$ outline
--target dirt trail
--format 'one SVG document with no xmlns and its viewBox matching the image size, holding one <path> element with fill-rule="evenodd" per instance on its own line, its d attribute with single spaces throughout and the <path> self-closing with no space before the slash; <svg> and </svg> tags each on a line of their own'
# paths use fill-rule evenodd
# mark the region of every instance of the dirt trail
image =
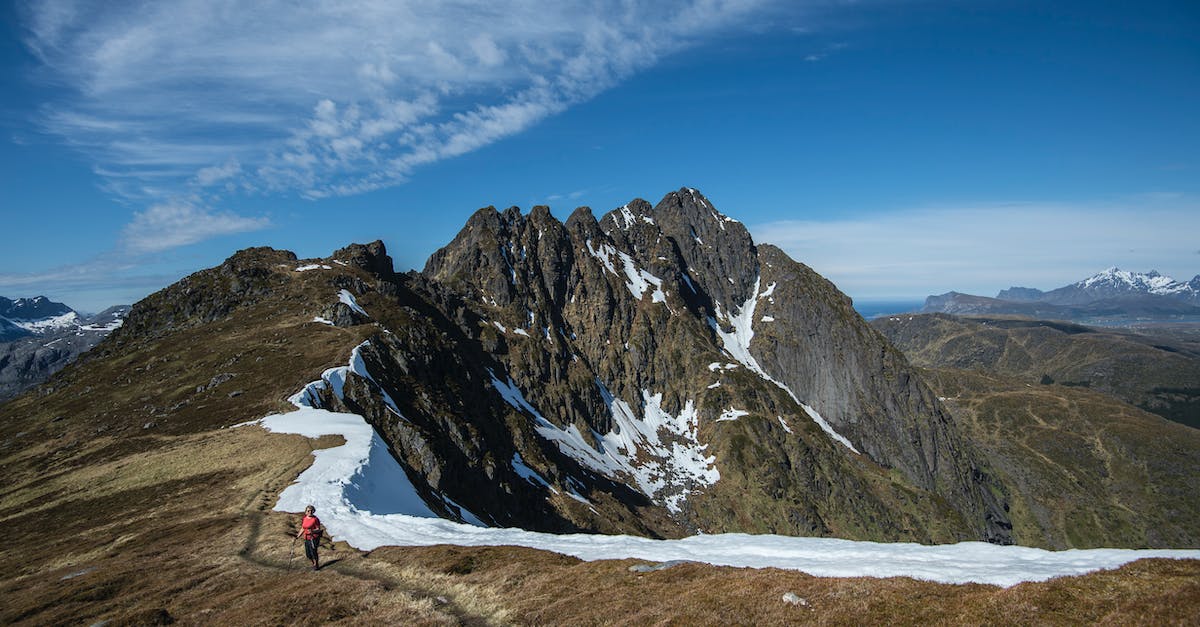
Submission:
<svg viewBox="0 0 1200 627">
<path fill-rule="evenodd" d="M 292 546 L 281 539 L 285 534 L 280 529 L 278 541 L 272 541 L 264 529 L 264 523 L 273 522 L 271 513 L 280 493 L 311 465 L 312 455 L 281 471 L 242 503 L 238 517 L 248 525 L 248 533 L 237 554 L 240 559 L 260 567 L 274 570 L 293 571 L 308 569 L 308 562 L 303 556 L 303 548 L 290 541 Z M 344 543 L 337 549 L 331 539 L 327 546 L 334 552 L 332 556 L 323 551 L 326 560 L 320 571 L 332 570 L 342 575 L 378 584 L 386 591 L 400 591 L 415 599 L 428 601 L 439 611 L 449 615 L 461 625 L 472 626 L 493 624 L 486 618 L 473 614 L 462 607 L 450 592 L 437 590 L 430 586 L 414 586 L 412 582 L 387 574 L 384 568 L 364 568 L 362 562 L 370 559 L 369 553 L 360 552 Z M 296 520 L 287 523 L 287 537 L 294 539 Z M 284 554 L 284 546 L 289 558 L 275 557 Z M 309 448 L 315 450 L 310 441 Z"/>
</svg>

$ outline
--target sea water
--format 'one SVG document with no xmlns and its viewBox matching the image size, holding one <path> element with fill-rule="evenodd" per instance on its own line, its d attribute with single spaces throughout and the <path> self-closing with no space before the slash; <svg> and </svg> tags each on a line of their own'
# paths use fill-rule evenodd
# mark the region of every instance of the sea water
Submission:
<svg viewBox="0 0 1200 627">
<path fill-rule="evenodd" d="M 864 319 L 871 320 L 878 317 L 919 311 L 924 305 L 924 300 L 859 300 L 855 299 L 854 308 Z"/>
</svg>

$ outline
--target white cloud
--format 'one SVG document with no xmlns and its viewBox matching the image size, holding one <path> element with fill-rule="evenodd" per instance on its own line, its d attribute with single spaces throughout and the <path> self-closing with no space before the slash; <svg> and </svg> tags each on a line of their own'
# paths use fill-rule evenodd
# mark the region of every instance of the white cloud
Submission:
<svg viewBox="0 0 1200 627">
<path fill-rule="evenodd" d="M 241 166 L 235 158 L 230 158 L 225 164 L 218 166 L 213 166 L 200 169 L 196 175 L 196 182 L 202 186 L 209 186 L 221 181 L 232 178 L 240 172 Z"/>
<path fill-rule="evenodd" d="M 480 34 L 471 40 L 471 48 L 480 63 L 487 67 L 493 67 L 501 64 L 506 59 L 506 54 L 495 42 L 491 37 L 486 34 Z"/>
<path fill-rule="evenodd" d="M 262 229 L 269 225 L 269 220 L 261 217 L 249 218 L 226 212 L 215 213 L 186 202 L 177 201 L 152 206 L 135 214 L 133 219 L 125 228 L 122 235 L 124 251 L 137 255 L 157 252 L 201 241 L 212 237 Z"/>
<path fill-rule="evenodd" d="M 736 27 L 759 6 L 757 1 L 687 0 L 579 3 L 533 0 L 512 3 L 395 1 L 307 2 L 301 6 L 281 0 L 246 3 L 187 0 L 163 4 L 79 3 L 66 0 L 43 0 L 28 7 L 28 44 L 70 95 L 45 106 L 44 126 L 93 158 L 98 169 L 110 175 L 114 192 L 146 204 L 169 202 L 182 188 L 212 186 L 211 195 L 238 188 L 317 197 L 355 193 L 402 183 L 420 165 L 460 155 L 512 135 L 597 94 L 663 57 L 721 30 Z M 127 179 L 154 181 L 154 185 L 136 185 Z"/>
<path fill-rule="evenodd" d="M 988 296 L 1013 285 L 1050 289 L 1066 285 L 1114 265 L 1131 270 L 1156 270 L 1185 281 L 1200 272 L 1195 260 L 1195 233 L 1200 232 L 1200 201 L 1186 199 L 1167 203 L 1149 197 L 1090 206 L 1043 203 L 1016 203 L 919 209 L 843 219 L 782 221 L 752 226 L 756 242 L 773 243 L 833 281 L 841 290 L 857 298 L 921 297 L 953 290 Z"/>
</svg>

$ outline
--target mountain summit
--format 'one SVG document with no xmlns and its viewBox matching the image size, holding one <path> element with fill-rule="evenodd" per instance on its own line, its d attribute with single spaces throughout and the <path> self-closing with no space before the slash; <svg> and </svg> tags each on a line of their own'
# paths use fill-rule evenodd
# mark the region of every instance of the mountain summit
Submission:
<svg viewBox="0 0 1200 627">
<path fill-rule="evenodd" d="M 905 358 L 864 322 L 832 284 L 772 246 L 755 244 L 744 225 L 722 213 L 696 189 L 682 188 L 653 205 L 638 198 L 598 218 L 582 207 L 561 223 L 545 207 L 478 210 L 450 244 L 433 254 L 421 273 L 396 274 L 383 243 L 348 246 L 326 259 L 300 261 L 285 251 L 250 249 L 143 300 L 92 360 L 144 359 L 186 335 L 203 334 L 206 350 L 217 351 L 229 334 L 273 334 L 251 363 L 243 339 L 203 362 L 225 364 L 170 395 L 125 419 L 157 425 L 166 407 L 204 406 L 206 411 L 168 424 L 222 425 L 255 417 L 230 414 L 231 403 L 249 406 L 261 377 L 238 372 L 296 372 L 295 358 L 273 370 L 274 347 L 341 343 L 341 357 L 294 388 L 293 404 L 361 415 L 373 426 L 427 510 L 454 520 L 559 532 L 590 531 L 660 536 L 736 531 L 930 542 L 965 540 L 1012 541 L 1003 486 Z M 217 393 L 237 384 L 236 397 Z"/>
<path fill-rule="evenodd" d="M 1079 305 L 1107 299 L 1144 295 L 1153 295 L 1173 298 L 1194 304 L 1200 304 L 1200 293 L 1190 284 L 1177 281 L 1154 270 L 1145 273 L 1125 271 L 1112 267 L 1081 281 L 1042 294 L 1037 300 L 1058 305 Z"/>
<path fill-rule="evenodd" d="M 52 301 L 42 295 L 32 298 L 19 298 L 14 300 L 0 297 L 0 341 L 5 341 L 28 334 L 43 334 L 47 332 L 74 326 L 78 326 L 80 319 L 77 313 L 64 304 Z"/>
</svg>

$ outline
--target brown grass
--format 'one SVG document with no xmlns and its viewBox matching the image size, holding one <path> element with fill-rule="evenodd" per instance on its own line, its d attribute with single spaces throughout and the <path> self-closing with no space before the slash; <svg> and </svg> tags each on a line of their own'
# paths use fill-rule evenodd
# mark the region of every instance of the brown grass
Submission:
<svg viewBox="0 0 1200 627">
<path fill-rule="evenodd" d="M 944 585 L 903 578 L 821 578 L 779 569 L 745 569 L 689 564 L 643 574 L 628 571 L 638 560 L 584 562 L 527 549 L 508 547 L 487 548 L 433 547 L 417 549 L 380 549 L 371 556 L 412 567 L 453 574 L 467 582 L 501 587 L 504 598 L 510 599 L 521 622 L 529 624 L 670 624 L 675 625 L 756 624 L 989 624 L 1188 623 L 1200 614 L 1200 561 L 1144 560 L 1115 571 L 1016 586 L 1008 589 L 982 585 Z M 788 591 L 805 600 L 804 606 L 782 601 Z"/>
</svg>

